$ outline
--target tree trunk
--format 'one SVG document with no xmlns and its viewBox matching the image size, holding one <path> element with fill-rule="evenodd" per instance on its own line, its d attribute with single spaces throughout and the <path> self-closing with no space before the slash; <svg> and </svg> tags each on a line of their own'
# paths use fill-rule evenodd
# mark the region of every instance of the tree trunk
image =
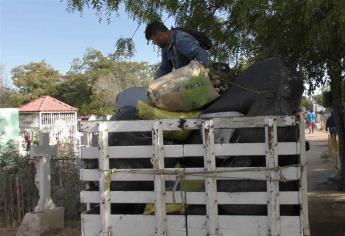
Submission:
<svg viewBox="0 0 345 236">
<path fill-rule="evenodd" d="M 332 106 L 335 118 L 338 133 L 339 147 L 339 156 L 341 167 L 341 173 L 340 171 L 341 178 L 345 180 L 345 120 L 343 103 L 342 94 L 343 93 L 342 88 L 342 78 L 340 66 L 340 62 L 332 65 L 328 64 L 328 75 L 330 76 L 331 84 Z"/>
<path fill-rule="evenodd" d="M 342 108 L 336 107 L 338 108 L 333 108 L 334 113 L 338 132 L 339 148 L 339 157 L 340 161 L 341 171 L 340 173 L 342 178 L 345 179 L 345 154 L 344 150 L 345 146 L 344 142 L 345 138 L 344 129 L 344 114 Z"/>
</svg>

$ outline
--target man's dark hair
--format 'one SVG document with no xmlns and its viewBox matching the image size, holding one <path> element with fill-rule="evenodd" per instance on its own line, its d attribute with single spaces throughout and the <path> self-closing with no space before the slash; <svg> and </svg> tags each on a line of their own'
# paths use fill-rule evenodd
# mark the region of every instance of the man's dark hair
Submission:
<svg viewBox="0 0 345 236">
<path fill-rule="evenodd" d="M 165 32 L 169 31 L 168 29 L 162 22 L 158 21 L 151 21 L 147 26 L 145 30 L 145 38 L 148 40 L 150 40 L 152 36 L 158 32 Z"/>
</svg>

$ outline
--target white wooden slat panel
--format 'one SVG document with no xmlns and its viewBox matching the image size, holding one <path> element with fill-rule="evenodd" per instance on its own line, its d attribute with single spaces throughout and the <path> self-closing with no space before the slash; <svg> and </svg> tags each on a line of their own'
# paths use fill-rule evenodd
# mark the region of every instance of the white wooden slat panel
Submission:
<svg viewBox="0 0 345 236">
<path fill-rule="evenodd" d="M 100 235 L 104 236 L 108 236 L 112 230 L 111 227 L 111 199 L 110 186 L 106 186 L 105 181 L 106 183 L 106 176 L 109 171 L 109 166 L 108 143 L 108 134 L 105 123 L 101 123 L 99 126 L 99 139 L 98 143 L 99 143 L 100 152 L 99 167 L 101 176 L 99 180 L 99 195 L 101 200 L 100 203 L 100 211 L 101 219 L 102 231 Z"/>
<path fill-rule="evenodd" d="M 214 122 L 214 128 L 247 128 L 264 127 L 265 125 L 265 120 L 274 116 L 255 116 L 257 117 L 240 117 L 218 118 L 213 118 Z M 296 124 L 296 120 L 295 116 L 275 116 L 274 117 L 277 121 L 278 128 L 279 127 L 289 126 L 293 126 Z"/>
<path fill-rule="evenodd" d="M 151 131 L 153 126 L 154 120 L 136 120 L 134 121 L 112 121 L 94 122 L 90 121 L 86 122 L 80 122 L 79 128 L 80 132 L 97 132 L 99 123 L 103 123 L 107 125 L 109 132 L 142 132 Z M 175 119 L 171 120 L 167 119 L 162 120 L 163 124 L 163 131 L 181 130 L 181 128 L 186 129 L 199 129 L 201 126 L 201 119 L 188 119 L 184 120 Z"/>
<path fill-rule="evenodd" d="M 82 132 L 97 132 L 98 130 L 98 125 L 101 123 L 106 123 L 106 125 L 110 127 L 109 132 L 116 132 L 113 130 L 117 130 L 117 132 L 121 132 L 142 131 L 151 131 L 152 127 L 153 121 L 149 120 L 146 121 L 142 120 L 138 120 L 134 121 L 102 121 L 104 122 L 96 121 L 83 121 L 79 123 L 79 131 Z"/>
<path fill-rule="evenodd" d="M 161 174 L 154 176 L 155 204 L 156 229 L 155 231 L 157 236 L 167 236 L 167 224 L 166 205 L 165 182 L 165 176 Z M 160 170 L 164 169 L 164 157 L 163 134 L 163 125 L 161 121 L 155 121 L 153 125 L 152 134 L 152 141 L 154 152 L 154 154 L 151 160 L 155 170 Z"/>
<path fill-rule="evenodd" d="M 101 226 L 101 220 L 100 215 L 93 215 L 82 213 L 81 216 L 81 235 L 84 236 L 99 236 L 101 231 L 102 231 Z"/>
<path fill-rule="evenodd" d="M 216 156 L 238 156 L 265 155 L 265 143 L 239 143 L 235 144 L 231 143 L 229 144 L 216 144 L 215 147 Z M 109 152 L 110 158 L 150 158 L 153 154 L 153 150 L 152 146 L 109 146 Z M 165 157 L 177 157 L 190 156 L 188 157 L 197 156 L 203 156 L 203 150 L 201 144 L 190 144 L 188 145 L 164 145 L 164 153 Z M 295 142 L 285 142 L 283 143 L 278 143 L 278 155 L 295 155 L 300 153 L 300 145 Z M 84 147 L 81 149 L 82 155 L 82 159 L 98 159 L 99 155 L 99 147 Z"/>
<path fill-rule="evenodd" d="M 267 173 L 267 203 L 268 225 L 268 229 L 269 235 L 274 236 L 281 236 L 280 208 L 280 201 L 279 182 L 275 180 L 279 178 L 279 171 L 272 171 Z M 278 144 L 277 139 L 277 122 L 275 118 L 271 118 L 266 120 L 265 132 L 266 150 L 266 167 L 271 168 L 275 168 L 279 167 L 278 162 L 278 155 L 277 148 Z"/>
<path fill-rule="evenodd" d="M 101 175 L 98 169 L 80 169 L 79 176 L 80 176 L 80 180 L 83 181 L 98 181 L 100 179 Z"/>
<path fill-rule="evenodd" d="M 300 147 L 299 143 L 293 142 L 280 142 L 279 144 L 278 142 L 277 151 L 278 155 L 296 155 L 300 154 Z"/>
<path fill-rule="evenodd" d="M 265 216 L 219 216 L 220 235 L 269 235 L 269 218 Z M 111 218 L 113 235 L 155 235 L 157 224 L 154 216 L 130 215 L 112 215 Z M 108 131 L 115 132 L 152 131 L 154 121 L 113 121 L 111 122 L 95 122 L 91 124 L 87 123 L 83 131 L 90 132 L 97 132 L 99 123 L 104 123 Z M 265 155 L 265 148 L 262 143 L 256 144 L 237 144 L 215 145 L 215 153 L 219 156 L 230 155 L 234 156 L 249 155 Z M 267 199 L 264 192 L 223 193 L 219 192 L 217 196 L 218 204 L 246 204 L 247 199 L 252 204 L 267 204 Z M 264 127 L 266 117 L 254 117 L 236 118 L 214 118 L 214 128 Z M 132 146 L 128 147 L 109 147 L 109 158 L 124 158 L 139 157 L 150 158 L 154 154 L 151 146 Z M 168 145 L 164 150 L 164 157 L 203 156 L 203 145 Z M 280 220 L 281 226 L 281 235 L 297 235 L 306 234 L 303 217 L 297 216 L 291 217 L 281 216 Z M 146 199 L 153 203 L 157 198 L 153 192 L 110 192 L 112 202 L 141 202 Z M 101 231 L 106 232 L 101 226 L 101 219 L 99 215 L 82 215 L 82 235 L 100 235 Z M 256 172 L 249 172 L 239 168 L 231 168 L 234 172 L 222 173 L 218 178 L 238 178 L 262 180 L 266 180 L 269 172 L 255 168 Z M 207 235 L 207 221 L 205 216 L 188 216 L 188 235 Z M 167 218 L 167 235 L 186 235 L 185 228 L 185 216 L 169 216 Z M 189 120 L 185 121 L 177 120 L 163 120 L 163 130 L 179 130 L 182 126 L 186 129 L 200 129 L 202 120 Z M 122 181 L 141 180 L 154 181 L 154 174 L 117 173 L 112 176 L 112 180 Z M 291 155 L 300 154 L 304 146 L 297 143 L 279 143 L 276 152 L 280 155 Z M 275 175 L 276 179 L 281 177 L 285 180 L 297 180 L 305 170 L 298 167 L 290 167 L 286 169 L 279 170 L 279 174 Z M 280 192 L 280 204 L 298 204 L 306 193 L 292 192 Z M 99 181 L 101 175 L 99 170 L 81 169 L 80 178 L 84 181 Z M 187 193 L 187 202 L 198 204 L 206 204 L 205 193 Z M 83 159 L 96 159 L 100 157 L 98 148 L 85 148 L 82 155 Z M 99 192 L 81 191 L 82 202 L 100 200 Z M 278 126 L 296 125 L 295 117 L 275 117 Z M 206 178 L 202 176 L 189 176 L 185 179 L 197 179 L 202 180 Z M 176 180 L 176 175 L 165 175 L 166 180 Z M 172 201 L 172 192 L 167 192 L 166 198 L 167 202 Z M 202 172 L 204 168 L 195 168 L 185 170 Z M 179 191 L 175 195 L 177 202 L 181 200 Z M 216 168 L 221 172 L 229 168 Z M 300 214 L 304 214 L 302 209 Z"/>
<path fill-rule="evenodd" d="M 81 158 L 84 159 L 98 159 L 100 156 L 100 151 L 98 147 L 81 147 Z"/>
<path fill-rule="evenodd" d="M 151 146 L 109 146 L 109 152 L 110 158 L 151 158 L 153 155 L 153 147 Z M 164 148 L 164 153 L 165 157 L 182 157 L 183 155 L 183 145 L 165 145 Z M 98 159 L 99 155 L 99 151 L 97 147 L 84 147 L 86 148 L 82 148 L 82 159 Z"/>
<path fill-rule="evenodd" d="M 186 130 L 200 129 L 202 124 L 202 120 L 200 119 L 174 119 L 172 120 L 166 119 L 163 120 L 163 129 L 164 131 L 175 130 L 188 129 Z"/>
<path fill-rule="evenodd" d="M 267 216 L 229 216 L 219 215 L 220 231 L 221 235 L 251 236 L 268 235 L 267 224 Z M 112 215 L 113 236 L 114 235 L 139 236 L 137 235 L 153 236 L 155 228 L 155 216 L 133 215 Z M 206 225 L 206 216 L 188 216 L 188 236 L 207 236 Z M 300 226 L 299 217 L 297 216 L 281 216 L 282 236 L 295 236 L 299 235 Z M 167 235 L 180 236 L 185 236 L 185 216 L 169 215 L 167 217 L 168 232 Z M 85 232 L 84 236 L 98 236 L 100 229 L 96 227 L 100 224 L 100 217 L 97 215 L 88 215 L 84 214 L 82 217 L 84 223 L 80 231 Z"/>
<path fill-rule="evenodd" d="M 218 171 L 224 171 L 223 173 L 219 173 L 217 179 L 235 179 L 266 180 L 266 171 L 264 171 L 264 168 L 254 167 L 246 167 L 246 171 L 240 171 L 244 169 L 240 167 L 233 168 L 217 168 Z M 153 181 L 154 176 L 150 174 L 126 173 L 115 173 L 111 176 L 113 181 Z M 287 181 L 290 180 L 295 180 L 299 179 L 299 167 L 288 167 L 283 169 L 282 167 L 280 177 Z M 81 169 L 80 174 L 81 180 L 86 181 L 99 181 L 99 171 L 96 169 Z M 187 175 L 184 179 L 189 180 L 202 180 L 205 178 L 202 176 L 191 176 Z M 201 172 L 205 169 L 201 168 L 186 168 L 185 171 L 196 172 Z M 168 175 L 164 178 L 167 180 L 175 181 L 177 175 Z M 175 170 L 172 168 L 167 168 L 164 170 Z M 224 172 L 230 170 L 234 172 Z M 251 169 L 255 170 L 257 171 L 249 171 Z M 184 169 L 180 169 L 181 171 Z"/>
<path fill-rule="evenodd" d="M 83 121 L 79 123 L 79 132 L 98 132 L 98 125 L 101 123 L 106 123 L 110 132 L 138 132 L 151 131 L 153 124 L 154 120 L 137 120 L 133 121 L 101 121 L 103 122 L 95 121 Z M 260 116 L 258 117 L 241 117 L 219 118 L 214 118 L 214 128 L 245 128 L 260 127 L 264 127 L 265 123 L 265 119 L 272 116 Z M 163 120 L 163 130 L 180 130 L 181 128 L 186 129 L 199 129 L 201 126 L 202 119 L 188 119 L 184 120 L 174 119 L 171 120 L 167 119 Z M 277 123 L 278 127 L 285 126 L 292 126 L 296 124 L 296 118 L 293 116 L 275 116 Z"/>
<path fill-rule="evenodd" d="M 218 204 L 267 204 L 267 199 L 266 192 L 235 192 L 231 193 L 223 192 L 217 192 Z M 154 203 L 155 198 L 154 192 L 145 191 L 139 192 L 141 191 L 111 191 L 111 203 Z M 300 200 L 299 199 L 299 193 L 294 191 L 288 192 L 281 192 L 280 198 L 280 203 L 283 204 L 298 205 Z M 186 192 L 186 204 L 206 204 L 205 196 L 205 192 Z M 97 191 L 81 191 L 80 196 L 82 203 L 99 203 L 100 201 L 99 195 Z M 173 193 L 167 191 L 166 198 L 166 203 L 174 203 L 173 198 Z M 181 192 L 177 191 L 175 193 L 175 199 L 176 203 L 182 203 Z"/>
<path fill-rule="evenodd" d="M 153 155 L 153 147 L 151 146 L 112 146 L 108 148 L 110 153 L 110 158 L 131 158 L 129 157 L 138 158 L 142 158 L 140 157 L 147 158 L 151 158 Z M 164 156 L 167 157 L 182 157 L 183 155 L 183 145 L 164 145 Z"/>
<path fill-rule="evenodd" d="M 304 118 L 300 116 L 299 125 L 299 139 L 300 149 L 302 150 L 300 156 L 300 172 L 301 170 L 300 176 L 301 174 L 300 181 L 300 196 L 301 205 L 300 210 L 301 230 L 301 235 L 309 236 L 310 234 L 309 222 L 308 209 L 307 183 L 307 164 L 305 146 L 305 135 Z"/>
<path fill-rule="evenodd" d="M 235 144 L 216 144 L 215 146 L 216 152 L 216 156 L 240 156 L 261 155 L 265 155 L 265 144 L 263 143 L 244 143 L 242 144 L 239 143 Z M 286 142 L 282 143 L 278 143 L 278 155 L 295 155 L 300 153 L 300 149 L 299 144 L 298 146 L 296 142 Z"/>
<path fill-rule="evenodd" d="M 205 177 L 205 183 L 206 203 L 207 225 L 207 234 L 213 236 L 219 236 L 219 222 L 217 192 L 217 182 L 215 178 L 209 177 Z M 205 170 L 210 171 L 215 171 L 216 169 L 215 147 L 214 136 L 213 120 L 205 120 L 202 125 L 202 130 L 204 154 L 204 162 Z"/>
</svg>

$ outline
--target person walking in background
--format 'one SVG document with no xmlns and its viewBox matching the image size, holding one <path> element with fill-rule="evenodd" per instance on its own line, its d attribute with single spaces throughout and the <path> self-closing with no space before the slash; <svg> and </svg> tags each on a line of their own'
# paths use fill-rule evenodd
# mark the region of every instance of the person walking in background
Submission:
<svg viewBox="0 0 345 236">
<path fill-rule="evenodd" d="M 330 118 L 329 116 L 326 122 L 326 131 L 328 131 L 331 136 L 334 135 L 332 136 L 337 136 L 337 125 L 336 127 L 334 116 L 332 111 Z"/>
<path fill-rule="evenodd" d="M 316 116 L 314 112 L 312 111 L 311 111 L 307 113 L 307 119 L 309 123 L 309 133 L 314 133 L 314 130 L 316 126 L 315 127 L 316 120 Z"/>
<path fill-rule="evenodd" d="M 329 116 L 326 122 L 326 131 L 328 131 L 331 137 L 336 137 L 337 133 L 337 130 L 335 120 L 333 113 L 332 111 L 330 118 Z"/>
<path fill-rule="evenodd" d="M 330 118 L 329 116 L 326 122 L 326 131 L 330 132 L 329 133 L 328 143 L 329 151 L 329 152 L 335 159 L 335 167 L 338 168 L 339 168 L 339 158 L 338 151 L 337 132 L 336 124 L 334 114 L 332 111 Z"/>
<path fill-rule="evenodd" d="M 29 151 L 31 146 L 31 138 L 29 134 L 27 133 L 24 134 L 25 149 L 27 151 Z"/>
<path fill-rule="evenodd" d="M 302 112 L 302 114 L 301 114 L 304 120 L 305 124 L 305 130 L 307 130 L 307 128 L 310 134 L 309 124 L 308 117 L 307 116 L 309 112 L 310 111 L 304 111 L 306 112 Z"/>
<path fill-rule="evenodd" d="M 337 136 L 337 126 L 336 126 L 333 112 L 332 111 L 330 118 L 329 116 L 326 122 L 326 131 L 328 131 L 331 139 L 332 145 L 333 147 L 336 142 Z"/>
</svg>

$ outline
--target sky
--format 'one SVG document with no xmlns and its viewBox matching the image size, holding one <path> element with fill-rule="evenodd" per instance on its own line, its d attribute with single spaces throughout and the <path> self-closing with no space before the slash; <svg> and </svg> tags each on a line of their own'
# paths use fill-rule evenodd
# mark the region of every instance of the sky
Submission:
<svg viewBox="0 0 345 236">
<path fill-rule="evenodd" d="M 122 11 L 119 17 L 114 16 L 109 24 L 104 20 L 99 23 L 99 18 L 94 10 L 90 9 L 85 10 L 82 15 L 78 12 L 70 13 L 66 11 L 67 4 L 65 0 L 0 0 L 0 64 L 5 65 L 5 82 L 10 83 L 10 72 L 13 67 L 30 63 L 44 60 L 54 68 L 58 70 L 63 74 L 70 69 L 71 62 L 75 58 L 82 58 L 85 53 L 87 48 L 93 48 L 99 50 L 105 55 L 115 51 L 115 45 L 118 38 L 123 37 L 131 37 L 137 28 L 138 24 L 134 22 Z M 145 25 L 141 25 L 135 35 L 133 39 L 136 46 L 136 53 L 132 60 L 137 61 L 145 61 L 153 64 L 160 61 L 159 54 L 150 43 L 149 46 L 144 36 Z"/>
</svg>

